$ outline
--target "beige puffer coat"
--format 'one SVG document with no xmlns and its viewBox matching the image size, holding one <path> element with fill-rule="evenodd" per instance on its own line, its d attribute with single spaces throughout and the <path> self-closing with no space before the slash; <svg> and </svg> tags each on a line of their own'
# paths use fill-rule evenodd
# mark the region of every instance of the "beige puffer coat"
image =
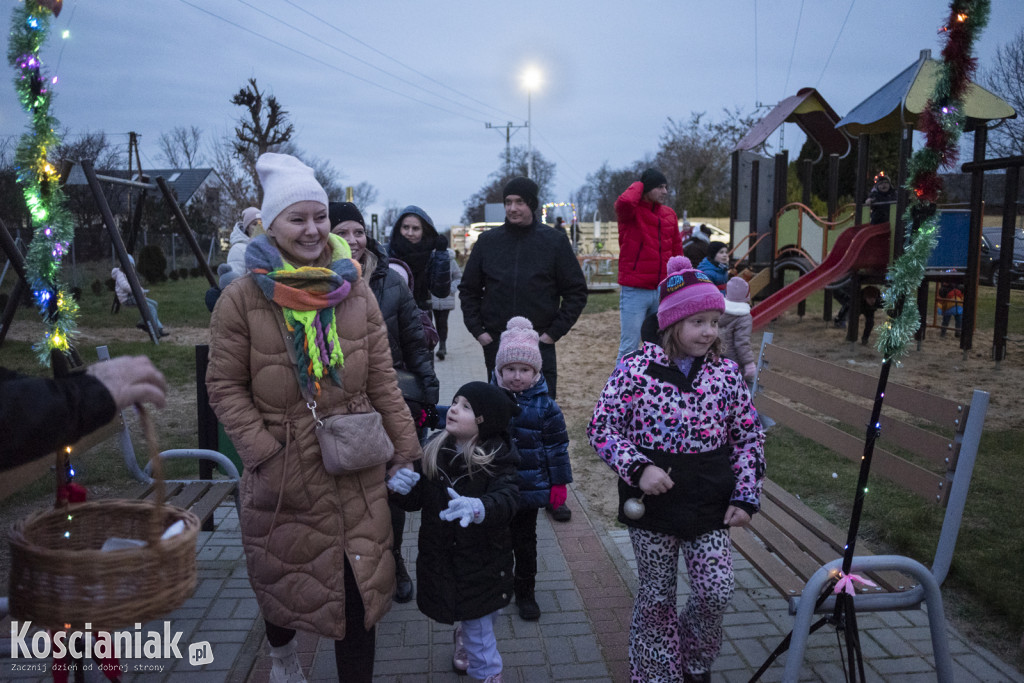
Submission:
<svg viewBox="0 0 1024 683">
<path fill-rule="evenodd" d="M 301 394 L 285 342 L 282 310 L 264 297 L 251 275 L 237 280 L 225 289 L 213 312 L 207 385 L 211 404 L 242 458 L 244 469 L 240 485 L 242 500 L 241 527 L 250 580 L 264 617 L 275 625 L 309 631 L 334 639 L 345 637 L 344 559 L 347 554 L 365 605 L 365 626 L 370 629 L 391 607 L 395 571 L 384 465 L 355 474 L 333 477 L 324 470 L 311 412 Z M 375 299 L 361 278 L 336 310 L 344 361 L 340 374 L 343 386 L 322 381 L 317 415 L 378 411 L 395 446 L 395 461 L 411 461 L 422 455 L 411 417 L 398 389 L 385 326 Z"/>
</svg>

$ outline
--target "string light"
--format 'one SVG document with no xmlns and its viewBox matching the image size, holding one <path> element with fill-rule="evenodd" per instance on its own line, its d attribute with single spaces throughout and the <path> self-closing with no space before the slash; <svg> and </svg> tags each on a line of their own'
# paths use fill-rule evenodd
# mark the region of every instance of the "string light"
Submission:
<svg viewBox="0 0 1024 683">
<path fill-rule="evenodd" d="M 60 13 L 62 0 L 26 0 L 12 11 L 9 51 L 10 64 L 17 72 L 15 85 L 19 100 L 30 117 L 29 130 L 21 138 L 15 156 L 15 174 L 31 219 L 36 228 L 26 259 L 29 282 L 40 314 L 47 326 L 42 341 L 34 346 L 41 364 L 49 365 L 51 350 L 70 352 L 78 310 L 77 304 L 70 295 L 61 273 L 62 261 L 68 253 L 73 237 L 73 226 L 59 182 L 59 172 L 47 157 L 48 150 L 55 149 L 60 140 L 54 131 L 59 129 L 59 121 L 49 113 L 52 93 L 47 85 L 56 85 L 57 77 L 44 77 L 42 63 L 38 55 L 48 36 L 51 20 Z"/>
</svg>

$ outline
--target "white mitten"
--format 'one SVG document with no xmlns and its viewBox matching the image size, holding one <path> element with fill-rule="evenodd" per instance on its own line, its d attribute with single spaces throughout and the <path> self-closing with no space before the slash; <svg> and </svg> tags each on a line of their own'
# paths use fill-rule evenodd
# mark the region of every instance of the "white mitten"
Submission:
<svg viewBox="0 0 1024 683">
<path fill-rule="evenodd" d="M 465 497 L 461 496 L 452 488 L 448 488 L 449 497 L 452 497 L 447 508 L 439 513 L 440 518 L 445 521 L 452 521 L 459 520 L 460 525 L 465 528 L 471 523 L 481 523 L 485 515 L 484 507 L 482 501 L 478 498 Z"/>
<path fill-rule="evenodd" d="M 401 468 L 394 473 L 386 482 L 387 488 L 392 491 L 401 495 L 407 495 L 419 480 L 421 475 L 413 470 L 405 468 Z"/>
</svg>

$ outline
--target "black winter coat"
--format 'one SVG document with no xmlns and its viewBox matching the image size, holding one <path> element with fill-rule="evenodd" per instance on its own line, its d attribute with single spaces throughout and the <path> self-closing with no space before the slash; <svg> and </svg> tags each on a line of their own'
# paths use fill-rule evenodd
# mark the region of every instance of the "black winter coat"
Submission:
<svg viewBox="0 0 1024 683">
<path fill-rule="evenodd" d="M 408 511 L 422 510 L 416 567 L 418 588 L 417 605 L 421 612 L 433 620 L 447 624 L 486 616 L 509 604 L 513 591 L 513 555 L 510 522 L 517 510 L 517 453 L 505 437 L 497 437 L 483 444 L 486 450 L 498 448 L 489 476 L 477 472 L 471 480 L 467 475 L 463 458 L 447 445 L 439 452 L 438 465 L 441 475 L 433 481 L 423 476 L 407 496 L 391 495 L 399 507 Z M 446 522 L 438 514 L 447 507 L 450 499 L 446 489 L 450 486 L 463 496 L 480 498 L 485 510 L 483 522 L 463 528 L 458 521 Z M 421 472 L 422 461 L 416 461 L 415 468 Z"/>
<path fill-rule="evenodd" d="M 421 309 L 431 310 L 430 296 L 444 297 L 449 295 L 451 291 L 450 265 L 447 239 L 439 235 L 430 218 L 423 210 L 415 206 L 407 206 L 393 227 L 387 249 L 389 256 L 401 260 L 409 266 L 413 276 L 411 285 L 416 303 Z M 400 227 L 403 218 L 408 215 L 416 215 L 423 225 L 423 235 L 421 241 L 414 244 L 410 242 L 401 234 Z"/>
<path fill-rule="evenodd" d="M 587 287 L 584 275 L 565 233 L 535 220 L 530 226 L 518 226 L 507 223 L 481 234 L 466 263 L 459 289 L 464 322 L 474 338 L 488 332 L 496 342 L 512 317 L 523 316 L 530 320 L 538 334 L 547 334 L 556 341 L 567 333 L 580 315 L 587 301 Z"/>
<path fill-rule="evenodd" d="M 521 411 L 512 421 L 510 430 L 520 458 L 519 467 L 519 504 L 521 509 L 544 507 L 550 500 L 551 485 L 565 485 L 572 481 L 571 465 L 568 453 L 568 438 L 564 417 L 557 403 L 549 396 L 545 376 L 540 374 L 536 383 L 531 387 L 515 395 Z M 496 378 L 492 383 L 497 384 Z"/>
<path fill-rule="evenodd" d="M 111 421 L 117 412 L 114 399 L 104 385 L 92 375 L 76 374 L 56 380 L 28 376 L 0 367 L 0 470 L 11 468 L 45 455 L 60 447 L 72 444 L 87 434 Z"/>
<path fill-rule="evenodd" d="M 366 248 L 377 255 L 378 262 L 369 280 L 369 286 L 377 301 L 387 326 L 389 344 L 395 369 L 405 369 L 416 375 L 428 404 L 436 404 L 439 397 L 439 383 L 434 371 L 431 352 L 426 343 L 418 307 L 409 288 L 402 280 L 400 276 L 389 268 L 389 258 L 376 242 L 369 238 Z"/>
</svg>

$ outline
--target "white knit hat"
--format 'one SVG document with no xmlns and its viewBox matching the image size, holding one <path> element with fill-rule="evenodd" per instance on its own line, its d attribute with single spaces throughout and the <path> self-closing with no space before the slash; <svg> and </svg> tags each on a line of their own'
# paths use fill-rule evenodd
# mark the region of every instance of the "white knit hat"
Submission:
<svg viewBox="0 0 1024 683">
<path fill-rule="evenodd" d="M 313 169 L 292 155 L 272 153 L 264 153 L 258 159 L 255 165 L 264 193 L 261 211 L 264 226 L 268 229 L 279 214 L 293 204 L 303 201 L 314 201 L 323 204 L 326 210 L 328 203 L 328 197 L 326 192 L 316 179 Z"/>
</svg>

